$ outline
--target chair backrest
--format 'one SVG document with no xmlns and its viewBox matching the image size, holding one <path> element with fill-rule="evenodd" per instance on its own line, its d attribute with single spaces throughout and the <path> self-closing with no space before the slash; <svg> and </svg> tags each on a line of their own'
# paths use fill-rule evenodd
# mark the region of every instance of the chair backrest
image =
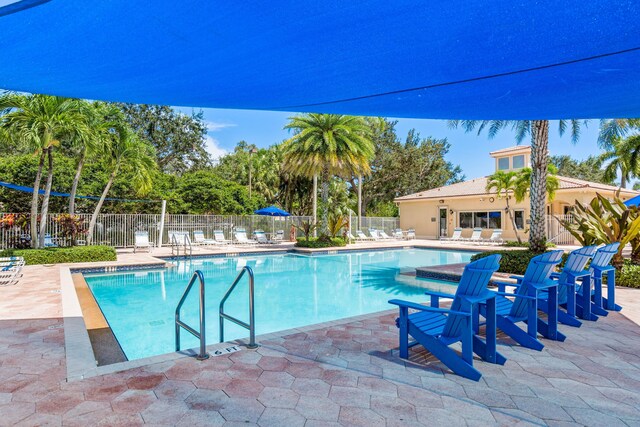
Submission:
<svg viewBox="0 0 640 427">
<path fill-rule="evenodd" d="M 222 241 L 226 240 L 224 233 L 222 230 L 214 230 L 214 238 L 217 240 Z"/>
<path fill-rule="evenodd" d="M 606 245 L 598 249 L 593 257 L 591 264 L 591 268 L 600 268 L 607 267 L 610 263 L 615 254 L 618 252 L 620 244 L 619 242 L 614 242 L 614 243 Z"/>
<path fill-rule="evenodd" d="M 148 232 L 144 231 L 136 231 L 134 237 L 135 235 L 135 242 L 136 246 L 145 246 L 149 245 L 149 237 Z"/>
<path fill-rule="evenodd" d="M 377 230 L 373 228 L 369 228 L 369 232 L 370 236 L 376 239 L 379 238 L 379 235 Z"/>
<path fill-rule="evenodd" d="M 502 229 L 494 229 L 491 236 L 490 236 L 489 240 L 498 240 L 501 238 L 502 234 Z"/>
<path fill-rule="evenodd" d="M 493 273 L 498 270 L 501 257 L 498 253 L 480 259 L 465 266 L 464 270 L 454 297 L 451 307 L 452 310 L 458 311 L 462 311 L 462 296 L 477 297 L 486 291 L 490 279 Z M 443 336 L 454 337 L 461 335 L 464 322 L 463 317 L 458 315 L 449 315 L 443 331 Z"/>
<path fill-rule="evenodd" d="M 408 229 L 407 233 L 407 237 L 415 237 L 415 229 L 409 228 L 411 229 Z"/>
<path fill-rule="evenodd" d="M 560 275 L 559 280 L 560 283 L 567 283 L 569 277 L 569 273 L 573 272 L 574 273 L 582 272 L 585 268 L 588 262 L 593 256 L 597 248 L 594 244 L 593 246 L 586 246 L 573 251 L 569 255 Z M 567 294 L 567 286 L 558 286 L 558 299 L 560 303 L 566 302 Z"/>
<path fill-rule="evenodd" d="M 470 237 L 470 240 L 479 240 L 481 236 L 482 230 L 482 228 L 474 228 Z"/>
<path fill-rule="evenodd" d="M 454 228 L 454 230 L 451 238 L 453 239 L 457 239 L 461 237 L 462 232 L 462 228 Z"/>
<path fill-rule="evenodd" d="M 245 229 L 236 229 L 235 234 L 237 240 L 242 241 L 246 241 L 248 240 Z"/>
<path fill-rule="evenodd" d="M 45 234 L 44 241 L 44 245 L 47 246 L 54 245 L 54 243 L 51 235 L 49 234 Z"/>
<path fill-rule="evenodd" d="M 258 242 L 265 243 L 263 242 L 268 242 L 268 239 L 267 239 L 264 231 L 262 230 L 257 230 L 253 232 Z"/>
<path fill-rule="evenodd" d="M 544 283 L 548 281 L 555 267 L 562 260 L 563 251 L 559 250 L 546 252 L 533 258 L 532 258 L 528 265 L 520 285 L 517 289 L 516 295 L 528 295 L 529 287 L 529 283 Z M 526 316 L 528 304 L 526 299 L 516 296 L 509 315 L 515 318 L 522 318 Z"/>
<path fill-rule="evenodd" d="M 357 230 L 356 232 L 358 236 L 358 237 L 363 238 L 367 238 L 367 237 L 362 230 Z"/>
<path fill-rule="evenodd" d="M 389 237 L 384 230 L 378 230 L 378 232 L 379 236 L 385 238 L 389 238 Z"/>
<path fill-rule="evenodd" d="M 195 230 L 193 233 L 195 243 L 196 242 L 201 242 L 205 241 L 205 239 L 204 232 L 201 230 Z"/>
</svg>

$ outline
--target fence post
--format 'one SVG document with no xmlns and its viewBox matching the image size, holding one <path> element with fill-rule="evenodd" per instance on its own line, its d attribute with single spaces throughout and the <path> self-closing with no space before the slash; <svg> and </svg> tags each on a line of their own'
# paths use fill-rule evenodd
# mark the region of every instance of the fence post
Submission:
<svg viewBox="0 0 640 427">
<path fill-rule="evenodd" d="M 159 231 L 159 235 L 157 245 L 158 248 L 161 248 L 162 246 L 165 222 L 166 204 L 166 200 L 162 200 L 161 214 Z"/>
</svg>

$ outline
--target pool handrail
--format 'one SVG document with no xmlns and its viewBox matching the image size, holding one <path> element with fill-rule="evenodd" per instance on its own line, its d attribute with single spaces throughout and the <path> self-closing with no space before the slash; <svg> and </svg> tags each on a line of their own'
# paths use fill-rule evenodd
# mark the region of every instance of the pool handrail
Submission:
<svg viewBox="0 0 640 427">
<path fill-rule="evenodd" d="M 200 343 L 199 353 L 195 358 L 199 360 L 204 360 L 209 358 L 209 355 L 206 350 L 206 331 L 205 302 L 205 282 L 203 273 L 199 270 L 196 270 L 188 284 L 175 310 L 175 334 L 176 352 L 180 350 L 180 329 L 181 327 L 196 337 Z M 180 320 L 180 310 L 182 306 L 193 286 L 197 279 L 198 280 L 200 289 L 199 298 L 199 322 L 200 330 L 199 332 Z"/>
<path fill-rule="evenodd" d="M 221 343 L 224 342 L 224 320 L 226 319 L 246 329 L 248 329 L 250 334 L 247 348 L 254 349 L 258 347 L 255 341 L 255 327 L 254 304 L 254 275 L 252 269 L 248 266 L 244 266 L 221 300 L 219 307 L 219 339 Z M 249 276 L 249 323 L 244 322 L 234 317 L 224 313 L 224 304 L 246 272 Z"/>
</svg>

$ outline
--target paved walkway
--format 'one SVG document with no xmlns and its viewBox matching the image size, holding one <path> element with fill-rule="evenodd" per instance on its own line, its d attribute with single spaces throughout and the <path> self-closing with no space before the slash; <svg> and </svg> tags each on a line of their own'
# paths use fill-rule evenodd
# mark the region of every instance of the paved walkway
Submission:
<svg viewBox="0 0 640 427">
<path fill-rule="evenodd" d="M 478 383 L 453 375 L 425 351 L 414 351 L 408 363 L 396 358 L 397 335 L 393 314 L 383 314 L 369 319 L 264 341 L 257 351 L 245 350 L 200 362 L 188 357 L 70 383 L 65 382 L 65 355 L 57 267 L 28 267 L 19 286 L 0 288 L 0 426 L 11 425 L 193 425 L 351 426 L 440 425 L 447 423 L 455 425 L 640 425 L 640 327 L 618 312 L 577 329 L 562 327 L 568 338 L 564 343 L 546 341 L 542 353 L 520 348 L 503 339 L 499 350 L 509 359 L 503 367 L 477 361 L 477 366 L 484 375 Z M 626 313 L 640 313 L 640 291 L 623 289 L 619 294 Z"/>
</svg>

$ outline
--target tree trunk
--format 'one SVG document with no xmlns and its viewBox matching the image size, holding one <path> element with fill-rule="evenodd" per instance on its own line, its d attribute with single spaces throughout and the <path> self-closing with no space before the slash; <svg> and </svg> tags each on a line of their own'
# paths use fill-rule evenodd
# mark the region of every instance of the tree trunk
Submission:
<svg viewBox="0 0 640 427">
<path fill-rule="evenodd" d="M 116 168 L 111 174 L 107 183 L 104 189 L 93 213 L 90 222 L 87 234 L 87 245 L 92 244 L 93 234 L 99 213 L 106 197 L 110 189 L 117 174 L 118 168 Z"/>
<path fill-rule="evenodd" d="M 509 196 L 507 193 L 506 198 L 506 202 L 508 215 L 511 221 L 512 226 L 514 230 L 515 235 L 519 244 L 523 243 L 518 233 L 518 231 L 514 216 L 509 204 Z"/>
<path fill-rule="evenodd" d="M 53 174 L 53 147 L 47 148 L 48 171 L 44 197 L 41 208 L 41 216 L 39 238 L 39 247 L 44 247 L 45 235 L 47 227 L 47 219 L 50 196 L 52 184 Z"/>
<path fill-rule="evenodd" d="M 85 157 L 85 151 L 83 150 L 80 156 L 78 163 L 71 190 L 69 198 L 69 202 L 68 211 L 69 215 L 75 215 L 75 198 L 84 163 Z"/>
<path fill-rule="evenodd" d="M 357 229 L 361 228 L 362 206 L 362 195 L 363 177 L 361 174 L 358 178 L 358 214 Z"/>
<path fill-rule="evenodd" d="M 43 168 L 46 154 L 44 149 L 42 153 L 41 153 L 37 172 L 36 177 L 34 183 L 31 207 L 30 223 L 31 245 L 32 248 L 38 248 L 38 226 L 37 222 L 38 206 L 39 190 L 42 173 Z"/>
<path fill-rule="evenodd" d="M 545 222 L 546 214 L 546 199 L 547 193 L 546 189 L 548 158 L 548 140 L 549 120 L 533 120 L 531 126 L 531 134 L 532 138 L 531 151 L 531 170 L 530 205 L 531 209 L 530 228 L 530 233 L 529 237 L 530 249 L 536 252 L 542 252 L 546 250 L 546 226 Z"/>
<path fill-rule="evenodd" d="M 317 203 L 318 181 L 317 183 L 318 178 L 316 174 L 313 177 L 313 191 L 312 200 L 313 205 L 312 209 L 313 223 L 317 225 Z M 314 238 L 317 234 L 316 230 L 314 227 Z"/>
<path fill-rule="evenodd" d="M 323 204 L 322 208 L 321 229 L 321 233 L 326 233 L 328 229 L 328 205 L 329 193 L 330 177 L 327 169 L 323 170 L 322 183 L 322 198 Z"/>
<path fill-rule="evenodd" d="M 627 182 L 626 177 L 624 173 L 624 171 L 621 172 L 623 172 L 621 178 L 621 188 L 626 189 L 627 187 Z"/>
</svg>

